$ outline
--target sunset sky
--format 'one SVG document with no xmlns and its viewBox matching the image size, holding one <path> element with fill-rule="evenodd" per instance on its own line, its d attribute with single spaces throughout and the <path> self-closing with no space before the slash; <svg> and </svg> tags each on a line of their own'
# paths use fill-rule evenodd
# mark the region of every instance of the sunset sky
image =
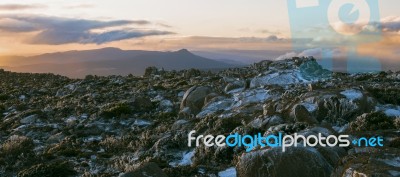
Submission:
<svg viewBox="0 0 400 177">
<path fill-rule="evenodd" d="M 0 5 L 0 55 L 32 55 L 59 51 L 93 49 L 107 47 L 117 47 L 123 49 L 162 50 L 177 50 L 183 48 L 191 50 L 211 51 L 222 50 L 275 50 L 290 51 L 292 46 L 292 39 L 287 1 L 265 0 L 255 0 L 251 1 L 237 0 L 122 0 L 115 1 L 107 0 L 70 0 L 66 1 L 48 0 L 25 0 L 21 1 L 9 0 L 1 0 Z M 379 2 L 383 34 L 382 40 L 371 43 L 362 44 L 358 48 L 358 52 L 369 55 L 374 55 L 384 58 L 396 59 L 400 54 L 400 12 L 398 8 L 400 4 L 399 0 L 384 0 Z M 314 0 L 297 0 L 301 1 L 316 1 Z"/>
</svg>

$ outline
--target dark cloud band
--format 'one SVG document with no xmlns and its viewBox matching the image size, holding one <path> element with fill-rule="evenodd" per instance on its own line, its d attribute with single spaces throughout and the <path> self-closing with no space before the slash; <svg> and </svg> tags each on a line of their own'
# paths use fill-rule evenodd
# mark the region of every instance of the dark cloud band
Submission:
<svg viewBox="0 0 400 177">
<path fill-rule="evenodd" d="M 133 25 L 140 26 L 152 24 L 150 21 L 142 20 L 124 20 L 102 21 L 96 20 L 78 19 L 55 17 L 46 16 L 24 15 L 4 15 L 0 17 L 0 31 L 13 32 L 39 32 L 27 41 L 30 43 L 35 44 L 50 44 L 54 45 L 72 43 L 80 43 L 85 44 L 92 43 L 99 44 L 127 39 L 145 37 L 145 36 L 162 35 L 173 34 L 173 32 L 157 30 L 145 30 L 136 28 L 132 28 Z M 116 28 L 118 29 L 107 31 L 107 28 L 112 28 Z M 93 32 L 93 30 L 99 30 L 103 32 Z"/>
<path fill-rule="evenodd" d="M 0 5 L 0 10 L 5 11 L 23 10 L 30 9 L 34 9 L 45 8 L 48 6 L 36 4 L 29 5 L 15 4 L 6 4 L 4 5 Z"/>
</svg>

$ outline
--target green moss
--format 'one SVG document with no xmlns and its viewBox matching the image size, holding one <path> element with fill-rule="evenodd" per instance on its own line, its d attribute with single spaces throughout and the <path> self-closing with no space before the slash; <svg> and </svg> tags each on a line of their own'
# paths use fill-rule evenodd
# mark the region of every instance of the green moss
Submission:
<svg viewBox="0 0 400 177">
<path fill-rule="evenodd" d="M 366 114 L 360 116 L 354 121 L 350 123 L 350 130 L 354 132 L 367 131 L 383 130 L 390 129 L 394 129 L 395 127 L 393 119 L 388 117 L 382 112 L 375 112 Z"/>
<path fill-rule="evenodd" d="M 399 148 L 400 150 L 400 137 L 398 137 L 396 138 L 391 141 L 390 140 L 389 147 Z"/>
<path fill-rule="evenodd" d="M 28 138 L 24 136 L 13 136 L 2 145 L 2 154 L 11 158 L 15 158 L 19 156 L 21 154 L 27 154 L 32 152 L 34 148 L 34 144 L 32 140 L 33 139 Z"/>
<path fill-rule="evenodd" d="M 10 98 L 9 97 L 9 96 L 5 94 L 0 94 L 0 101 L 4 101 Z"/>
<path fill-rule="evenodd" d="M 374 97 L 378 99 L 378 101 L 382 103 L 383 104 L 393 104 L 397 105 L 400 104 L 400 89 L 398 88 L 367 88 L 368 92 L 371 93 Z"/>
<path fill-rule="evenodd" d="M 73 169 L 73 167 L 67 162 L 54 162 L 50 164 L 38 164 L 30 167 L 30 168 L 20 171 L 17 176 L 20 177 L 67 177 L 75 175 L 76 173 Z"/>
</svg>

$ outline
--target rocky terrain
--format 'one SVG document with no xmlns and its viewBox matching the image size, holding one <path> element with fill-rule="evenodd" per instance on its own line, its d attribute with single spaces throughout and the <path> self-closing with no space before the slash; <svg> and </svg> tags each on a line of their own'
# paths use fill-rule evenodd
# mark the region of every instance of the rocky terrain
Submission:
<svg viewBox="0 0 400 177">
<path fill-rule="evenodd" d="M 131 75 L 101 77 L 89 75 L 82 79 L 70 79 L 66 77 L 50 74 L 25 74 L 0 71 L 0 176 L 42 177 L 67 176 L 113 176 L 134 177 L 157 176 L 163 177 L 196 176 L 223 177 L 306 176 L 310 177 L 341 176 L 400 176 L 400 72 L 385 72 L 365 74 L 354 74 L 334 73 L 321 68 L 313 58 L 293 58 L 276 62 L 265 61 L 246 67 L 229 69 L 214 73 L 196 70 L 166 71 L 151 67 L 146 69 L 145 74 L 141 77 Z M 256 148 L 247 154 L 244 147 L 188 147 L 187 136 L 192 129 L 199 134 L 228 135 L 232 133 L 249 134 L 261 133 L 265 135 L 281 133 L 286 134 L 296 133 L 310 135 L 321 133 L 327 135 L 349 134 L 353 138 L 364 136 L 384 136 L 384 147 L 290 147 L 283 153 L 280 148 Z"/>
</svg>

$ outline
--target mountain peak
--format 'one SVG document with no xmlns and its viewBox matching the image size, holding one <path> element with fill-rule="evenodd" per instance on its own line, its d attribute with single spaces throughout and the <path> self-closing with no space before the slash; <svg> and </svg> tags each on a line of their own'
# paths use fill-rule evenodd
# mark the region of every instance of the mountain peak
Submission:
<svg viewBox="0 0 400 177">
<path fill-rule="evenodd" d="M 181 49 L 176 52 L 181 53 L 190 53 L 191 54 L 191 52 L 190 52 L 186 49 Z"/>
</svg>

